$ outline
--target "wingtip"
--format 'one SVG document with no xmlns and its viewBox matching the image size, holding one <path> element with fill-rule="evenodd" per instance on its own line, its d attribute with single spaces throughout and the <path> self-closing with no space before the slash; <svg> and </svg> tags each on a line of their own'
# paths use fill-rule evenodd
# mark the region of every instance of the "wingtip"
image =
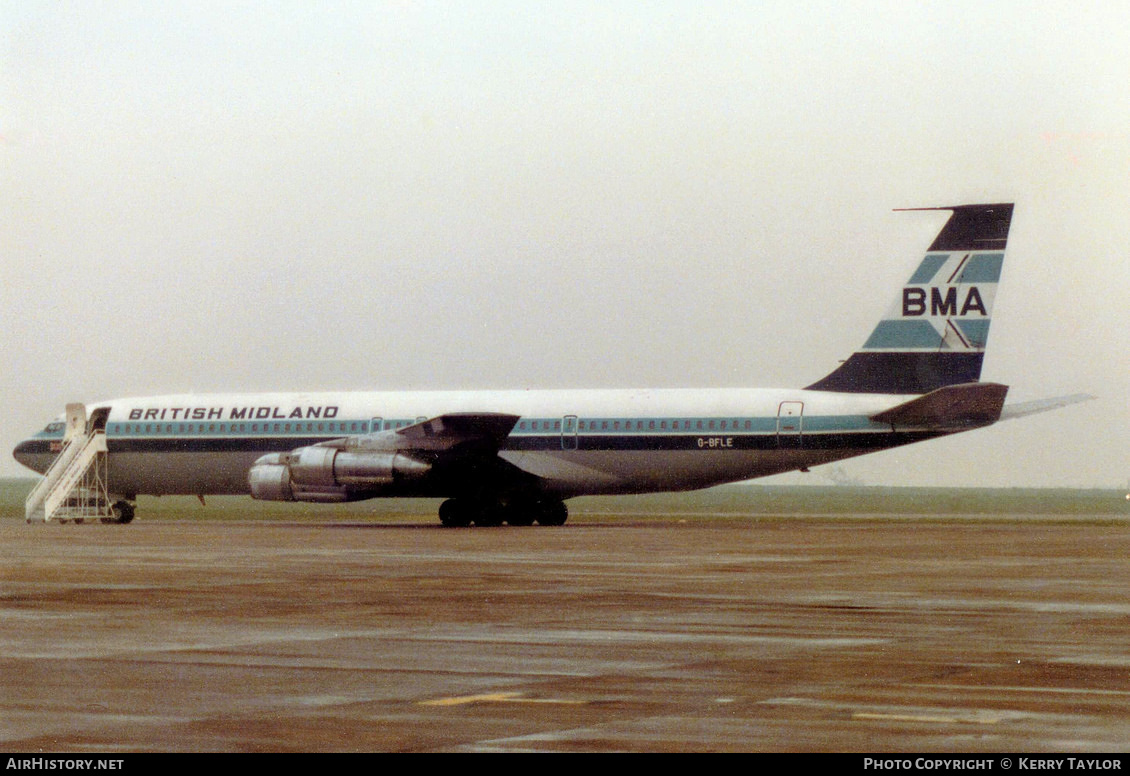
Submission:
<svg viewBox="0 0 1130 776">
<path fill-rule="evenodd" d="M 894 208 L 892 212 L 911 212 L 934 211 L 982 210 L 990 211 L 994 208 L 1012 208 L 1016 204 L 1012 202 L 999 202 L 997 203 L 979 203 L 943 206 L 900 208 Z"/>
<path fill-rule="evenodd" d="M 1075 404 L 1098 399 L 1096 395 L 1085 393 L 1078 393 L 1069 395 L 1007 405 L 1003 408 L 1000 419 L 1004 420 L 1017 418 L 1039 413 L 1063 408 Z"/>
</svg>

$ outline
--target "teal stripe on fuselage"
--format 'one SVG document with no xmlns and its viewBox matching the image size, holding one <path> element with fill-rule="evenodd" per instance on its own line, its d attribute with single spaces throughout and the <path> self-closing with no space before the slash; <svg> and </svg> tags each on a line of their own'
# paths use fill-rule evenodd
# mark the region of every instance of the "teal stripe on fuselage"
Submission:
<svg viewBox="0 0 1130 776">
<path fill-rule="evenodd" d="M 579 418 L 578 423 L 578 432 L 583 435 L 628 435 L 651 436 L 724 433 L 735 434 L 776 434 L 778 430 L 778 416 L 757 418 L 707 417 L 681 418 Z M 827 432 L 864 431 L 890 428 L 884 424 L 877 423 L 862 415 L 830 415 L 826 416 L 801 416 L 804 433 Z M 529 421 L 523 420 L 517 424 L 510 436 L 545 436 L 545 427 L 533 428 L 526 424 L 532 422 L 542 424 L 553 421 L 543 420 Z"/>
<path fill-rule="evenodd" d="M 368 433 L 369 421 L 295 422 L 207 422 L 130 421 L 108 424 L 107 431 L 110 438 L 120 437 L 125 438 L 152 436 L 185 436 L 236 437 L 259 436 L 282 437 L 291 436 L 330 435 L 334 438 Z M 404 421 L 406 426 L 413 421 Z"/>
<path fill-rule="evenodd" d="M 154 422 L 117 422 L 108 424 L 108 439 L 187 437 L 192 438 L 309 438 L 312 434 L 326 438 L 340 438 L 368 434 L 369 421 L 341 420 L 330 422 Z M 778 416 L 760 417 L 706 416 L 684 417 L 580 417 L 576 420 L 577 432 L 584 435 L 658 436 L 680 434 L 777 434 Z M 862 431 L 886 428 L 862 415 L 801 416 L 804 433 Z M 561 417 L 547 418 L 523 418 L 515 426 L 509 436 L 561 436 Z M 383 430 L 394 430 L 414 424 L 416 419 L 386 419 L 382 425 Z M 35 439 L 62 440 L 63 433 L 38 432 Z"/>
</svg>

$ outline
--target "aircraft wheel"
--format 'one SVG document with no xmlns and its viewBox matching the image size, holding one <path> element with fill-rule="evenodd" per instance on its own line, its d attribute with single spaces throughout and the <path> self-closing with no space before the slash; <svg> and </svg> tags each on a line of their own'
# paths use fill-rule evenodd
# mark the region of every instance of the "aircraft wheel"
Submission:
<svg viewBox="0 0 1130 776">
<path fill-rule="evenodd" d="M 135 506 L 126 501 L 117 501 L 112 508 L 115 517 L 111 518 L 111 522 L 115 522 L 119 524 L 127 524 L 133 521 L 135 517 Z"/>
<path fill-rule="evenodd" d="M 504 522 L 505 516 L 504 510 L 501 504 L 487 503 L 478 506 L 473 522 L 476 526 L 487 527 L 493 527 L 500 526 Z"/>
<path fill-rule="evenodd" d="M 537 521 L 540 525 L 547 526 L 560 526 L 565 524 L 568 516 L 568 511 L 566 505 L 561 501 L 545 501 L 540 503 L 537 517 Z"/>
<path fill-rule="evenodd" d="M 469 509 L 461 502 L 455 499 L 449 499 L 440 506 L 439 513 L 439 519 L 444 526 L 451 527 L 465 527 L 471 524 L 471 514 Z"/>
<path fill-rule="evenodd" d="M 524 501 L 521 501 L 507 505 L 505 512 L 506 523 L 511 526 L 529 526 L 533 524 L 536 518 L 537 506 L 536 502 Z"/>
</svg>

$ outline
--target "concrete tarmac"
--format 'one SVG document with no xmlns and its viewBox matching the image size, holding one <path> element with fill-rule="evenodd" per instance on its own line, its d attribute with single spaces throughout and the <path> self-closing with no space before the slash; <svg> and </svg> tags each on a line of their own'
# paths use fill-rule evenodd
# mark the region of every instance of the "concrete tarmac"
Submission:
<svg viewBox="0 0 1130 776">
<path fill-rule="evenodd" d="M 444 529 L 414 515 L 396 524 L 139 521 L 129 526 L 0 524 L 0 749 L 22 752 L 255 751 L 577 751 L 1108 752 L 1130 749 L 1130 525 L 1124 520 L 1047 518 L 946 519 L 601 517 L 580 515 L 563 528 Z"/>
</svg>

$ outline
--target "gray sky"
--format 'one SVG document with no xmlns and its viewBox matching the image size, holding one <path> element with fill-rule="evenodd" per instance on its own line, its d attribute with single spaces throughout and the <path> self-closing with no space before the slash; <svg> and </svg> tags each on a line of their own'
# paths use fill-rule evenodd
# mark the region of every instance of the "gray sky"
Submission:
<svg viewBox="0 0 1130 776">
<path fill-rule="evenodd" d="M 869 483 L 1010 486 L 1125 486 L 1130 478 L 1126 302 L 1130 268 L 1125 252 L 1130 182 L 1130 5 L 1122 3 L 956 2 L 921 3 L 671 2 L 46 3 L 0 0 L 0 309 L 3 350 L 0 476 L 25 473 L 6 452 L 72 401 L 180 391 L 463 388 L 803 386 L 822 376 L 862 344 L 946 217 L 944 213 L 891 213 L 892 208 L 998 201 L 1017 202 L 983 378 L 1010 384 L 1012 401 L 1089 391 L 1099 400 L 969 434 L 846 462 L 844 471 Z"/>
</svg>

